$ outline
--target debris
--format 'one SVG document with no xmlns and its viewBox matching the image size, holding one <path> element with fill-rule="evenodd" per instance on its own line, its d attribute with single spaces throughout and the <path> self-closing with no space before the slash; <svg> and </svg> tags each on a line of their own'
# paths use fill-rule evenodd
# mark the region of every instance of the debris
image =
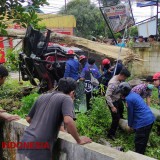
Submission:
<svg viewBox="0 0 160 160">
<path fill-rule="evenodd" d="M 135 86 L 140 84 L 144 82 L 138 78 L 134 78 L 136 79 L 133 79 L 127 82 L 129 83 L 131 87 L 135 87 Z"/>
<path fill-rule="evenodd" d="M 111 144 L 103 138 L 100 138 L 99 141 L 99 143 L 103 144 L 103 145 L 111 147 Z"/>
</svg>

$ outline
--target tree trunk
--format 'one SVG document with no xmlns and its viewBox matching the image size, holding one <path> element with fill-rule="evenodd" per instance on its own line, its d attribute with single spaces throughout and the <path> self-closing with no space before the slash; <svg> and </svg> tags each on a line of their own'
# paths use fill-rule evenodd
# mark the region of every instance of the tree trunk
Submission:
<svg viewBox="0 0 160 160">
<path fill-rule="evenodd" d="M 128 121 L 124 119 L 120 119 L 119 124 L 119 125 L 121 128 L 122 129 L 127 132 L 129 132 Z M 156 121 L 160 121 L 160 110 L 150 107 L 156 119 Z"/>
<path fill-rule="evenodd" d="M 124 48 L 121 50 L 121 54 L 120 51 L 120 47 L 115 46 L 104 43 L 101 43 L 89 40 L 79 37 L 72 36 L 61 34 L 56 33 L 52 33 L 51 36 L 51 40 L 52 42 L 63 43 L 61 42 L 68 44 L 68 45 L 77 46 L 80 48 L 86 48 L 90 50 L 95 51 L 97 54 L 111 58 L 116 59 L 118 58 L 118 55 L 120 53 L 120 60 L 121 59 L 123 60 L 126 56 L 130 50 L 131 49 Z M 8 37 L 12 37 L 23 38 L 25 35 L 26 30 L 11 29 L 7 29 L 8 35 Z"/>
</svg>

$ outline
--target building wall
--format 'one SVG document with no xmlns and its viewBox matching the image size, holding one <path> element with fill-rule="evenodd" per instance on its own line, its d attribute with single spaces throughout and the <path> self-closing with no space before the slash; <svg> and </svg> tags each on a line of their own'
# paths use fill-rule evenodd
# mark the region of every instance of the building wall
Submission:
<svg viewBox="0 0 160 160">
<path fill-rule="evenodd" d="M 74 34 L 73 30 L 75 29 L 71 28 L 65 27 L 67 28 L 50 28 L 51 30 L 57 33 L 59 33 L 69 35 L 73 35 Z"/>
<path fill-rule="evenodd" d="M 74 16 L 72 15 L 63 15 L 47 14 L 38 14 L 39 18 L 43 19 L 39 22 L 39 24 L 44 25 L 48 28 L 55 32 L 69 35 L 73 35 L 73 30 L 76 26 L 76 20 Z"/>
<path fill-rule="evenodd" d="M 42 20 L 38 22 L 40 23 L 39 24 L 43 26 L 46 26 L 46 28 L 51 29 L 51 30 L 56 32 L 65 34 L 69 35 L 73 35 L 73 31 L 75 27 L 76 29 L 76 20 L 74 16 L 72 15 L 66 15 L 50 14 L 40 14 L 39 12 L 38 17 Z M 13 24 L 11 23 L 8 28 L 12 28 L 17 29 L 24 30 L 24 28 L 17 24 Z"/>
<path fill-rule="evenodd" d="M 133 52 L 135 56 L 137 56 L 141 59 L 140 61 L 134 60 L 132 63 L 130 68 L 133 76 L 141 76 L 152 75 L 156 72 L 160 72 L 160 42 L 159 44 L 158 42 L 154 44 L 149 46 L 148 44 L 146 47 L 142 46 L 144 45 L 133 48 Z"/>
</svg>

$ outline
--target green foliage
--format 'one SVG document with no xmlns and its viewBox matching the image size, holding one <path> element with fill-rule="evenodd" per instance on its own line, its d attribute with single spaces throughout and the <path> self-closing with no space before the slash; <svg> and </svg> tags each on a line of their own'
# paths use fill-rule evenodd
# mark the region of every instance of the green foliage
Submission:
<svg viewBox="0 0 160 160">
<path fill-rule="evenodd" d="M 134 133 L 127 133 L 124 131 L 120 129 L 117 130 L 116 137 L 117 137 L 114 142 L 109 139 L 107 139 L 107 132 L 110 128 L 111 122 L 111 117 L 110 112 L 107 106 L 106 105 L 105 98 L 103 97 L 96 97 L 91 100 L 92 105 L 92 109 L 86 113 L 81 113 L 77 115 L 76 125 L 77 125 L 78 130 L 81 135 L 85 135 L 89 137 L 94 141 L 99 142 L 100 137 L 101 138 L 105 138 L 113 147 L 116 146 L 121 146 L 126 151 L 130 150 L 134 151 Z M 155 122 L 152 129 L 148 145 L 147 146 L 146 153 L 144 153 L 148 156 L 160 159 L 160 152 L 159 148 L 160 140 L 159 136 L 157 134 L 157 126 L 160 126 L 160 122 Z M 152 107 L 154 106 L 153 103 L 155 103 L 155 99 L 157 102 L 158 97 L 158 93 L 156 88 L 153 92 L 152 101 Z M 124 117 L 127 117 L 126 107 L 125 106 Z"/>
<path fill-rule="evenodd" d="M 22 91 L 24 87 L 29 87 L 31 86 L 29 82 L 21 83 L 20 84 L 17 80 L 13 79 L 10 79 L 12 78 L 8 77 L 5 82 L 1 87 L 0 85 L 0 99 L 8 98 L 8 99 L 12 98 L 16 98 L 21 97 L 23 96 Z"/>
<path fill-rule="evenodd" d="M 121 146 L 124 150 L 125 151 L 131 150 L 134 151 L 134 133 L 127 133 L 121 130 L 118 130 L 116 134 L 116 138 L 117 137 L 115 141 L 113 141 L 109 140 L 113 147 L 114 146 Z"/>
<path fill-rule="evenodd" d="M 134 37 L 138 36 L 138 30 L 137 26 L 134 26 L 129 28 L 127 34 L 128 32 L 128 37 L 131 36 L 129 37 Z"/>
<path fill-rule="evenodd" d="M 6 110 L 8 112 L 10 112 L 20 108 L 21 104 L 21 103 L 18 98 L 12 97 L 8 99 L 9 98 L 6 98 L 0 99 L 0 108 L 2 108 Z"/>
<path fill-rule="evenodd" d="M 157 134 L 157 127 L 160 126 L 160 122 L 155 122 L 154 126 L 153 124 L 152 132 L 151 132 L 149 141 L 146 151 L 146 155 L 151 156 L 149 157 L 153 157 L 157 159 L 160 159 L 160 148 L 159 150 L 160 139 L 158 135 Z"/>
<path fill-rule="evenodd" d="M 0 33 L 3 35 L 7 35 L 7 34 L 6 30 L 7 26 L 5 23 L 0 21 Z M 1 21 L 1 16 L 0 19 Z"/>
<path fill-rule="evenodd" d="M 118 37 L 122 37 L 122 35 L 119 31 L 118 33 L 115 33 L 115 37 L 117 40 Z"/>
<path fill-rule="evenodd" d="M 105 137 L 106 135 L 106 130 L 109 126 L 111 121 L 111 117 L 108 109 L 107 108 L 106 104 L 105 99 L 104 97 L 96 97 L 92 99 L 91 103 L 92 105 L 92 109 L 86 113 L 85 114 L 83 113 L 78 114 L 76 123 L 77 125 L 78 131 L 79 129 L 80 134 L 85 135 L 91 137 L 94 141 L 98 141 L 100 137 Z"/>
<path fill-rule="evenodd" d="M 98 7 L 97 7 L 93 4 L 91 4 L 90 0 L 71 0 L 67 5 L 67 14 L 72 15 L 74 15 L 76 19 L 76 25 L 75 32 L 77 36 L 79 36 L 83 37 L 88 38 L 91 36 L 97 37 L 98 36 L 104 36 L 105 34 L 105 22 Z M 64 8 L 65 7 L 63 7 L 60 12 L 60 14 L 65 14 L 66 12 Z"/>
<path fill-rule="evenodd" d="M 153 107 L 159 109 L 160 109 L 160 106 L 157 104 L 159 103 L 158 92 L 157 88 L 154 88 L 152 92 L 151 101 L 151 107 Z"/>
<path fill-rule="evenodd" d="M 19 61 L 18 57 L 18 53 L 19 51 L 11 49 L 8 49 L 6 53 L 6 61 L 5 65 L 8 70 L 11 71 L 18 71 Z"/>
<path fill-rule="evenodd" d="M 37 93 L 33 93 L 27 96 L 22 98 L 21 101 L 22 106 L 21 107 L 19 110 L 16 110 L 12 113 L 17 114 L 21 117 L 24 118 L 25 118 L 26 114 L 28 114 L 32 106 L 36 100 L 39 96 L 39 94 Z"/>
<path fill-rule="evenodd" d="M 28 115 L 28 113 L 34 102 L 39 95 L 36 90 L 31 88 L 31 86 L 29 82 L 21 83 L 20 84 L 17 80 L 13 80 L 9 78 L 8 78 L 5 83 L 5 84 L 2 85 L 0 89 L 0 107 L 5 109 L 9 112 L 11 112 L 15 114 L 17 114 L 23 118 L 24 118 L 27 113 Z M 29 96 L 24 96 L 27 94 Z M 32 90 L 29 90 L 30 87 Z"/>
<path fill-rule="evenodd" d="M 130 27 L 127 31 L 127 32 L 126 36 L 129 37 L 137 37 L 138 35 L 138 31 L 137 26 L 134 26 Z M 116 39 L 120 36 L 121 37 L 123 37 L 123 33 L 121 32 L 116 33 L 114 34 Z"/>
<path fill-rule="evenodd" d="M 31 86 L 30 83 L 20 83 L 16 80 L 12 79 L 11 80 L 9 76 L 6 80 L 5 84 L 3 84 L 0 88 L 0 107 L 6 110 L 8 111 L 6 112 L 11 112 L 20 108 L 21 107 L 21 103 L 20 99 L 24 96 L 24 88 L 27 88 Z"/>
<path fill-rule="evenodd" d="M 7 33 L 5 29 L 6 29 L 8 25 L 8 21 L 10 21 L 10 23 L 15 23 L 15 22 L 23 26 L 23 27 L 27 27 L 28 25 L 32 25 L 36 28 L 40 28 L 38 26 L 38 21 L 40 20 L 37 16 L 35 12 L 36 12 L 37 8 L 45 4 L 48 4 L 46 0 L 35 0 L 31 2 L 33 2 L 32 6 L 29 6 L 28 9 L 28 13 L 25 12 L 26 10 L 25 6 L 24 8 L 21 2 L 20 4 L 20 0 L 12 1 L 14 0 L 1 0 L 0 3 L 0 32 L 2 35 L 6 35 Z"/>
<path fill-rule="evenodd" d="M 30 25 L 34 26 L 35 29 L 40 29 L 38 23 L 38 22 L 42 19 L 38 18 L 38 16 L 36 12 L 35 7 L 31 6 L 29 6 L 26 13 L 25 10 L 22 15 L 17 14 L 14 19 L 13 23 L 21 24 L 23 26 L 21 27 L 27 28 L 28 25 Z"/>
</svg>

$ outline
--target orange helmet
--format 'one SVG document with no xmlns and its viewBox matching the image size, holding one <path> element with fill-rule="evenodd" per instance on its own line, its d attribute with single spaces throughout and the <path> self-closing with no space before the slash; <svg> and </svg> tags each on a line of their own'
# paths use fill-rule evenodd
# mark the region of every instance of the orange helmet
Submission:
<svg viewBox="0 0 160 160">
<path fill-rule="evenodd" d="M 110 64 L 110 60 L 106 58 L 102 60 L 102 65 L 105 65 Z"/>
<path fill-rule="evenodd" d="M 158 72 L 153 75 L 153 80 L 160 80 L 160 72 Z"/>
<path fill-rule="evenodd" d="M 67 53 L 67 55 L 75 55 L 74 51 L 72 50 L 68 50 Z"/>
<path fill-rule="evenodd" d="M 86 59 L 86 56 L 82 55 L 79 57 L 79 61 L 84 60 L 82 59 Z"/>
</svg>

